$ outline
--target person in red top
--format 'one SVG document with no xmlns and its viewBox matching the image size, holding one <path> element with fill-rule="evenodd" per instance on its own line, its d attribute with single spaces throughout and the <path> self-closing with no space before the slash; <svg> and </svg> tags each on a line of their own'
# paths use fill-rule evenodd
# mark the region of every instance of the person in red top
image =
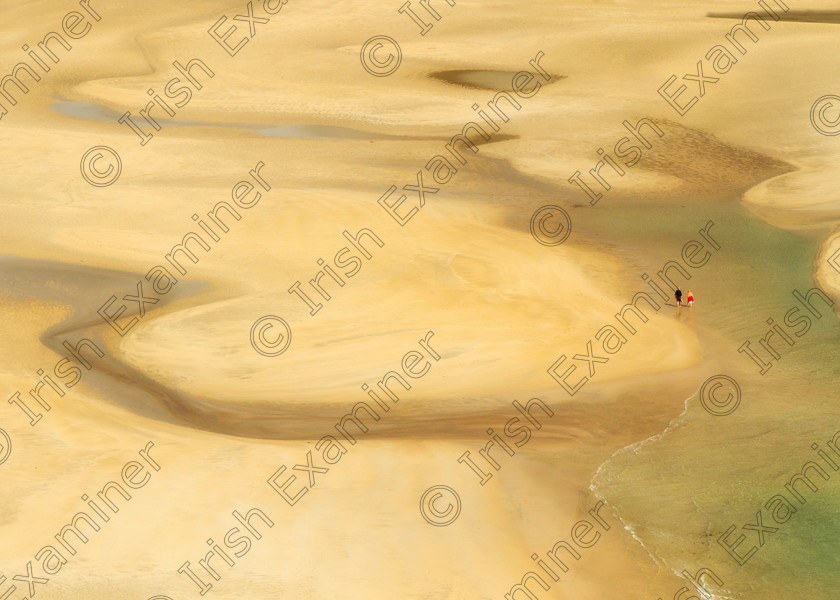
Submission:
<svg viewBox="0 0 840 600">
<path fill-rule="evenodd" d="M 692 305 L 694 301 L 694 297 L 692 292 L 690 289 L 687 293 L 687 302 L 688 306 Z"/>
</svg>

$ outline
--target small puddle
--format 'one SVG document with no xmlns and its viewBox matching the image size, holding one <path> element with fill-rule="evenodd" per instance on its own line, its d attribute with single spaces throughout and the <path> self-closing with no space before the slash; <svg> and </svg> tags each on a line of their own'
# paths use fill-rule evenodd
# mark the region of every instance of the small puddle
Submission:
<svg viewBox="0 0 840 600">
<path fill-rule="evenodd" d="M 297 124 L 279 125 L 205 122 L 192 120 L 155 118 L 161 127 L 220 127 L 250 131 L 260 136 L 290 139 L 325 140 L 392 140 L 415 141 L 441 141 L 445 138 L 431 136 L 402 136 L 368 132 L 345 127 L 313 124 Z M 108 107 L 89 102 L 60 100 L 51 105 L 51 109 L 70 117 L 101 121 L 116 122 L 124 114 Z M 518 136 L 506 135 L 495 135 L 491 141 L 477 140 L 476 145 L 481 145 L 514 139 Z M 134 122 L 146 128 L 151 128 L 142 117 L 133 115 Z"/>
<path fill-rule="evenodd" d="M 93 103 L 81 101 L 69 101 L 63 100 L 58 102 L 53 103 L 50 108 L 64 115 L 74 117 L 86 119 L 116 121 L 121 117 L 123 113 L 107 107 Z"/>
<path fill-rule="evenodd" d="M 409 140 L 430 139 L 432 138 L 424 138 L 373 133 L 336 126 L 303 124 L 299 125 L 264 126 L 260 129 L 255 129 L 256 133 L 263 136 L 287 138 L 343 140 Z"/>
<path fill-rule="evenodd" d="M 327 140 L 430 140 L 438 138 L 430 137 L 402 136 L 368 132 L 345 127 L 313 124 L 270 125 L 266 124 L 206 122 L 173 118 L 159 118 L 153 113 L 154 118 L 162 128 L 171 127 L 220 127 L 249 130 L 261 136 L 294 139 Z M 117 122 L 124 113 L 99 104 L 83 101 L 60 100 L 53 103 L 50 108 L 61 114 L 76 118 L 101 121 Z M 143 118 L 138 115 L 131 116 L 138 125 L 148 125 Z"/>
</svg>

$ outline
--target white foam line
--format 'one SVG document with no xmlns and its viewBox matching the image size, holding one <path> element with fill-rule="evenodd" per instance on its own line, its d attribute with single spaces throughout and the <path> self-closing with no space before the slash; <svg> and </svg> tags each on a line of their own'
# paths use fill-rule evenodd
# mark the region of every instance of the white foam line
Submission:
<svg viewBox="0 0 840 600">
<path fill-rule="evenodd" d="M 590 490 L 597 499 L 610 506 L 606 499 L 598 493 L 595 483 L 604 468 L 617 456 L 623 453 L 631 451 L 636 452 L 641 448 L 658 441 L 667 434 L 688 422 L 688 402 L 698 394 L 699 390 L 684 400 L 684 410 L 668 424 L 664 430 L 644 440 L 629 445 L 616 451 L 605 461 L 599 467 L 590 482 Z M 679 579 L 684 580 L 680 572 L 667 565 L 665 561 L 656 556 L 644 543 L 633 528 L 617 512 L 613 506 L 616 517 L 630 534 L 648 554 L 655 564 L 670 571 Z M 736 600 L 733 596 L 719 595 L 706 590 L 712 600 Z"/>
</svg>

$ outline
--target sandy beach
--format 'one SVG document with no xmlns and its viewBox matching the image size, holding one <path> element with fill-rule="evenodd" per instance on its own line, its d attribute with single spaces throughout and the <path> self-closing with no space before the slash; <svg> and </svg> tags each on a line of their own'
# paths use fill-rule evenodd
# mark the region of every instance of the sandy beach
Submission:
<svg viewBox="0 0 840 600">
<path fill-rule="evenodd" d="M 815 110 L 817 99 L 837 94 L 839 17 L 830 3 L 734 2 L 432 2 L 427 6 L 359 2 L 147 3 L 131 6 L 51 0 L 0 7 L 0 71 L 19 77 L 0 84 L 4 166 L 0 263 L 0 368 L 8 402 L 0 407 L 0 598 L 181 600 L 190 598 L 509 599 L 791 600 L 835 594 L 840 478 L 836 392 L 840 263 L 837 113 L 840 103 Z M 366 39 L 397 40 L 402 59 L 389 61 L 387 40 L 363 63 Z M 750 10 L 761 14 L 736 36 L 744 51 L 725 38 Z M 676 307 L 671 283 L 696 294 L 694 307 Z M 756 510 L 775 531 L 755 534 Z"/>
</svg>

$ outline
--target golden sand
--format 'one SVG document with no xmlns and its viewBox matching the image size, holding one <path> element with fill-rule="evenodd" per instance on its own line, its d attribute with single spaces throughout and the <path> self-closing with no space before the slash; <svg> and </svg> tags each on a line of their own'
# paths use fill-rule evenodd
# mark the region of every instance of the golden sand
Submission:
<svg viewBox="0 0 840 600">
<path fill-rule="evenodd" d="M 678 115 L 656 92 L 671 74 L 688 70 L 734 23 L 708 16 L 706 3 L 434 3 L 443 16 L 425 36 L 393 3 L 289 2 L 231 57 L 206 32 L 224 14 L 230 19 L 246 7 L 217 2 L 96 5 L 101 20 L 2 118 L 3 156 L 2 371 L 7 397 L 17 392 L 36 409 L 28 391 L 68 353 L 61 342 L 90 338 L 104 351 L 63 397 L 46 391 L 51 407 L 34 426 L 16 405 L 0 406 L 0 424 L 12 441 L 12 454 L 0 468 L 0 572 L 24 594 L 26 564 L 50 582 L 36 584 L 38 598 L 196 598 L 201 587 L 179 570 L 188 560 L 216 598 L 504 598 L 534 563 L 597 504 L 589 485 L 599 467 L 617 451 L 664 431 L 705 377 L 736 355 L 728 343 L 666 307 L 573 399 L 545 372 L 561 353 L 578 352 L 644 284 L 639 274 L 660 267 L 705 225 L 705 218 L 643 253 L 623 242 L 647 243 L 637 223 L 602 220 L 636 205 L 668 211 L 679 205 L 743 200 L 761 221 L 827 239 L 836 223 L 838 138 L 818 135 L 807 121 L 811 103 L 837 80 L 835 23 L 776 22 L 686 117 Z M 389 187 L 415 184 L 416 174 L 493 96 L 540 52 L 550 78 L 468 162 L 402 227 L 376 202 Z M 603 535 L 541 598 L 668 598 L 685 583 L 623 527 L 607 497 Z M 309 453 L 326 469 L 316 444 L 372 387 L 430 332 L 439 358 L 354 446 L 292 507 L 267 482 L 284 465 L 298 477 L 288 491 L 300 490 L 308 474 L 291 469 Z M 125 481 L 124 466 L 149 444 L 159 467 L 128 501 L 112 494 L 120 508 L 56 573 L 47 575 L 37 555 L 68 523 L 108 481 Z M 145 276 L 217 202 L 230 200 L 233 186 L 249 180 L 262 195 L 183 276 L 168 294 L 154 294 Z M 598 162 L 597 152 L 627 134 L 621 122 L 652 118 L 667 134 L 595 205 L 566 179 Z M 511 401 L 542 398 L 555 412 L 515 456 L 493 451 L 502 466 L 485 486 L 457 459 L 468 449 L 474 456 L 511 415 Z M 315 315 L 288 287 L 307 283 L 352 235 L 366 227 L 383 240 L 342 288 L 326 280 L 332 296 Z M 77 5 L 35 2 L 0 9 L 5 71 Z M 183 108 L 157 132 L 137 114 L 176 73 L 173 62 L 201 58 L 214 72 Z M 256 508 L 271 518 L 241 556 L 211 558 L 218 580 L 197 564 L 237 523 L 235 516 Z M 362 70 L 358 54 L 365 39 L 383 31 L 399 40 L 404 58 L 396 74 L 378 79 Z M 532 212 L 546 204 L 565 206 L 575 222 L 570 238 L 558 248 L 537 244 L 528 229 Z M 432 527 L 419 515 L 418 500 L 435 483 L 459 489 L 463 513 L 449 527 Z M 281 357 L 262 357 L 249 344 L 249 329 L 263 315 L 279 315 L 292 326 L 292 344 Z M 80 176 L 79 157 L 96 144 L 115 148 L 123 162 L 120 179 L 108 187 L 92 187 Z M 141 316 L 131 301 L 119 323 L 139 319 L 123 337 L 97 313 L 113 294 L 119 306 L 142 279 L 145 293 L 161 299 Z M 826 289 L 838 290 L 840 279 L 824 262 L 840 245 L 827 240 L 816 272 Z M 146 144 L 117 118 L 127 110 L 151 137 Z M 724 2 L 713 10 L 740 15 L 756 6 Z M 261 161 L 268 191 L 247 175 Z M 723 250 L 705 270 L 739 260 Z"/>
</svg>

